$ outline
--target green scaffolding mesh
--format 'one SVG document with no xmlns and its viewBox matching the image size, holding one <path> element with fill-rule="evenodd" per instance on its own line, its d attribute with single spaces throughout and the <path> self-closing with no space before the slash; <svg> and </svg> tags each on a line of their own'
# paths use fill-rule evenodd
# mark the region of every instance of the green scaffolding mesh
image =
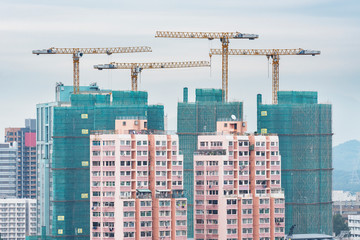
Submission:
<svg viewBox="0 0 360 240">
<path fill-rule="evenodd" d="M 286 213 L 286 231 L 287 233 L 292 225 L 296 223 L 295 233 L 322 233 L 332 235 L 332 200 L 331 196 L 332 182 L 332 122 L 331 105 L 327 104 L 317 104 L 317 92 L 278 92 L 278 105 L 263 105 L 261 95 L 258 95 L 258 107 L 257 111 L 258 125 L 258 132 L 275 133 L 279 135 L 279 141 L 282 169 L 282 185 L 285 191 Z"/>
<path fill-rule="evenodd" d="M 89 201 L 90 185 L 89 161 L 90 157 L 89 135 L 91 130 L 111 130 L 115 128 L 115 118 L 126 116 L 148 118 L 148 128 L 155 130 L 164 130 L 164 109 L 163 105 L 147 106 L 147 92 L 127 92 L 113 92 L 113 102 L 110 104 L 110 95 L 94 94 L 80 94 L 71 96 L 71 106 L 54 108 L 53 151 L 52 171 L 53 177 L 53 189 L 52 236 L 61 238 L 64 237 L 74 239 L 89 239 L 90 229 L 90 205 Z"/>
<path fill-rule="evenodd" d="M 179 147 L 184 156 L 184 187 L 188 201 L 188 237 L 193 238 L 194 231 L 193 226 L 194 221 L 193 216 L 193 200 L 194 179 L 193 170 L 193 155 L 197 148 L 197 136 L 202 133 L 216 132 L 216 122 L 221 119 L 230 119 L 233 114 L 241 122 L 243 118 L 243 107 L 242 102 L 222 102 L 222 89 L 196 89 L 196 103 L 178 102 L 177 127 L 177 132 L 179 136 Z M 187 100 L 187 91 L 184 91 L 185 95 L 183 99 Z"/>
</svg>

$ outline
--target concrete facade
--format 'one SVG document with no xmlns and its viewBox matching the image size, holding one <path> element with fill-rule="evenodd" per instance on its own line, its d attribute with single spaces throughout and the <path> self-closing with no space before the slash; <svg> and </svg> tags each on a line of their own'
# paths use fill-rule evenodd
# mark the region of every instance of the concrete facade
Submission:
<svg viewBox="0 0 360 240">
<path fill-rule="evenodd" d="M 179 154 L 178 136 L 172 135 L 155 133 L 151 134 L 146 134 L 146 121 L 130 120 L 116 120 L 116 131 L 94 131 L 90 137 L 91 146 L 90 181 L 90 194 L 91 210 L 90 223 L 92 228 L 90 238 L 94 240 L 110 239 L 187 239 L 187 203 L 183 193 L 183 156 Z"/>
<path fill-rule="evenodd" d="M 360 238 L 360 215 L 348 215 L 348 225 L 351 236 L 351 239 L 355 240 L 359 240 Z"/>
<path fill-rule="evenodd" d="M 237 239 L 250 240 L 285 239 L 285 205 L 284 194 L 281 188 L 281 158 L 279 154 L 278 136 L 265 136 L 226 134 L 218 125 L 218 134 L 198 136 L 198 150 L 194 156 L 194 239 Z M 223 123 L 226 128 L 232 123 Z"/>
<path fill-rule="evenodd" d="M 25 240 L 26 235 L 31 235 L 36 234 L 36 199 L 0 199 L 0 235 L 1 239 L 6 240 Z"/>
<path fill-rule="evenodd" d="M 18 150 L 17 143 L 16 142 L 12 143 L 1 143 L 0 146 L 0 198 L 16 198 L 17 194 L 17 157 Z"/>
<path fill-rule="evenodd" d="M 25 119 L 25 127 L 19 128 L 5 128 L 5 141 L 10 143 L 17 142 L 18 148 L 17 176 L 17 198 L 29 198 L 36 199 L 36 119 Z"/>
</svg>

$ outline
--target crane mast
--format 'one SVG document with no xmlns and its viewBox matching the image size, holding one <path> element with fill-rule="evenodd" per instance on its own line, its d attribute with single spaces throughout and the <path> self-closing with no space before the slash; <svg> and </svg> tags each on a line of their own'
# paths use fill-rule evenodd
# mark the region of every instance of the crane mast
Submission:
<svg viewBox="0 0 360 240">
<path fill-rule="evenodd" d="M 184 62 L 160 62 L 138 63 L 117 63 L 103 64 L 95 65 L 94 68 L 99 70 L 108 69 L 130 69 L 131 71 L 131 87 L 132 91 L 137 91 L 138 89 L 138 76 L 142 71 L 144 69 L 157 69 L 174 68 L 178 68 L 201 67 L 210 67 L 210 63 L 207 61 L 186 61 Z"/>
<path fill-rule="evenodd" d="M 212 40 L 215 39 L 220 39 L 222 46 L 222 53 L 221 51 L 222 59 L 222 98 L 224 102 L 228 102 L 228 48 L 230 43 L 229 39 L 246 39 L 253 40 L 259 37 L 257 34 L 251 34 L 235 32 L 183 32 L 161 31 L 157 31 L 155 37 L 160 38 L 195 38 Z"/>
<path fill-rule="evenodd" d="M 313 55 L 311 56 L 319 55 L 321 52 L 317 50 L 305 50 L 300 48 L 298 49 L 228 49 L 228 55 L 244 55 L 249 56 L 260 55 L 265 56 L 269 59 L 271 56 L 272 60 L 272 104 L 278 104 L 277 92 L 279 91 L 279 65 L 280 55 Z M 210 49 L 210 54 L 209 52 L 210 57 L 213 55 L 223 55 L 224 49 Z"/>
<path fill-rule="evenodd" d="M 55 48 L 53 47 L 48 49 L 38 50 L 33 50 L 32 53 L 37 55 L 44 54 L 71 54 L 73 59 L 73 80 L 74 94 L 79 94 L 80 83 L 79 70 L 80 58 L 85 54 L 105 54 L 110 55 L 114 53 L 124 53 L 147 52 L 152 52 L 151 48 L 146 46 L 142 46 L 138 47 L 122 47 L 100 48 Z"/>
</svg>

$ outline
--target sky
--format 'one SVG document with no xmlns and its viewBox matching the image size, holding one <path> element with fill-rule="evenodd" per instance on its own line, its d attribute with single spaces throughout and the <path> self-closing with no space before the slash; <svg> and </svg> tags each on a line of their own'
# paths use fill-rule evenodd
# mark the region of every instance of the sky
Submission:
<svg viewBox="0 0 360 240">
<path fill-rule="evenodd" d="M 55 47 L 113 47 L 146 46 L 152 47 L 153 53 L 142 53 L 103 55 L 85 55 L 80 61 L 80 85 L 87 85 L 96 81 L 101 88 L 117 90 L 130 90 L 130 70 L 107 70 L 100 71 L 93 69 L 93 65 L 113 62 L 140 62 L 209 60 L 209 48 L 221 48 L 220 40 L 186 39 L 162 39 L 154 37 L 156 31 L 226 31 L 259 34 L 259 39 L 253 41 L 245 40 L 231 40 L 229 48 L 297 48 L 321 50 L 321 56 L 281 56 L 280 61 L 280 90 L 308 91 L 318 91 L 319 102 L 333 104 L 333 146 L 352 139 L 360 140 L 359 112 L 360 100 L 360 56 L 360 2 L 356 0 L 272 0 L 245 0 L 195 0 L 170 1 L 156 0 L 149 1 L 89 0 L 55 0 L 49 1 L 1 0 L 0 17 L 0 81 L 1 85 L 0 104 L 0 137 L 4 136 L 4 128 L 24 126 L 24 118 L 35 118 L 36 104 L 54 101 L 55 82 L 62 82 L 66 85 L 72 85 L 73 78 L 72 61 L 71 55 L 33 55 L 31 50 Z M 176 129 L 176 112 L 177 102 L 182 100 L 182 87 L 189 87 L 189 100 L 193 102 L 196 88 L 221 88 L 221 56 L 212 56 L 210 68 L 203 68 L 144 70 L 140 76 L 139 90 L 149 91 L 149 104 L 165 104 L 169 129 Z M 266 57 L 260 56 L 229 56 L 229 100 L 239 100 L 244 102 L 244 115 L 250 131 L 256 131 L 256 94 L 262 93 L 264 102 L 271 103 L 271 68 Z"/>
</svg>

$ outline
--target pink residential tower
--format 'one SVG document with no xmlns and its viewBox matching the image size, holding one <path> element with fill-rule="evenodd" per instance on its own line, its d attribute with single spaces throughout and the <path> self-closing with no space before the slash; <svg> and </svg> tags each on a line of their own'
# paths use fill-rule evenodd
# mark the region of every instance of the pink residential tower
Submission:
<svg viewBox="0 0 360 240">
<path fill-rule="evenodd" d="M 279 154 L 278 136 L 272 135 L 242 134 L 246 129 L 246 124 L 242 122 L 232 121 L 217 122 L 217 134 L 198 136 L 198 150 L 194 156 L 194 237 L 199 240 L 203 239 L 252 240 L 275 240 L 284 239 L 285 219 L 285 207 L 284 194 L 281 188 L 281 158 Z"/>
<path fill-rule="evenodd" d="M 158 239 L 186 239 L 187 231 L 187 202 L 183 192 L 183 157 L 179 153 L 178 135 L 151 133 L 147 131 L 147 120 L 135 119 L 122 119 L 116 120 L 115 131 L 98 131 L 93 133 L 90 138 L 91 144 L 91 164 L 90 168 L 91 194 L 90 198 L 91 206 L 91 214 L 90 223 L 92 227 L 90 238 L 94 240 L 107 239 L 139 239 L 143 240 Z"/>
</svg>

